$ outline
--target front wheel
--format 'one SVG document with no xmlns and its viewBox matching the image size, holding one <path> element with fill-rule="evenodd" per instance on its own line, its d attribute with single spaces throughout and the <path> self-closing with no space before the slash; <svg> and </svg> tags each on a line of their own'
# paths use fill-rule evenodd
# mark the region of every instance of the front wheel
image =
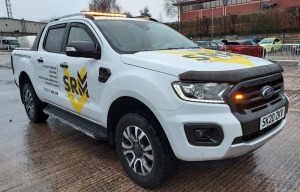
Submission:
<svg viewBox="0 0 300 192">
<path fill-rule="evenodd" d="M 167 181 L 173 175 L 177 168 L 178 162 L 172 151 L 167 139 L 162 131 L 160 126 L 156 124 L 154 120 L 149 121 L 151 118 L 142 116 L 136 113 L 128 113 L 121 118 L 117 126 L 116 135 L 116 146 L 119 158 L 124 169 L 128 176 L 135 182 L 145 188 L 152 189 Z"/>
<path fill-rule="evenodd" d="M 38 98 L 31 84 L 29 83 L 25 83 L 25 84 L 23 87 L 23 92 L 22 90 L 24 106 L 28 117 L 32 122 L 37 123 L 43 122 L 47 120 L 49 116 L 44 113 L 43 110 L 43 104 Z"/>
</svg>

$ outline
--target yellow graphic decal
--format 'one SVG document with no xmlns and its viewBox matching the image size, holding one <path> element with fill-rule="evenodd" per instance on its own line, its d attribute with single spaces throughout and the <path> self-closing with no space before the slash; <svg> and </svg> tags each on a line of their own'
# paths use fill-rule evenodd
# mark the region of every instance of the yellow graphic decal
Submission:
<svg viewBox="0 0 300 192">
<path fill-rule="evenodd" d="M 245 57 L 241 55 L 234 54 L 226 52 L 217 51 L 205 49 L 200 49 L 196 51 L 161 51 L 161 53 L 175 55 L 187 58 L 198 61 L 204 61 L 213 63 L 214 62 L 221 62 L 230 64 L 245 65 L 251 67 L 255 67 L 254 63 L 249 60 Z"/>
<path fill-rule="evenodd" d="M 65 85 L 66 95 L 76 112 L 81 113 L 82 110 L 85 104 L 89 102 L 88 86 L 87 82 L 87 78 L 86 67 L 84 66 L 79 73 L 78 71 L 77 74 L 77 78 L 72 77 L 68 69 L 64 69 L 64 75 L 63 80 Z"/>
</svg>

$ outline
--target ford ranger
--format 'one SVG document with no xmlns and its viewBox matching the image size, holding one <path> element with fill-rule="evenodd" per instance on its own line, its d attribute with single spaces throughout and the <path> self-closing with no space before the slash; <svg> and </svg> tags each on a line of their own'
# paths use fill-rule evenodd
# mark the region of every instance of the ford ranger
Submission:
<svg viewBox="0 0 300 192">
<path fill-rule="evenodd" d="M 12 64 L 15 82 L 19 86 L 21 98 L 28 117 L 34 123 L 45 122 L 49 116 L 56 118 L 95 139 L 102 139 L 115 146 L 121 163 L 128 176 L 138 184 L 146 188 L 154 188 L 166 181 L 174 174 L 179 160 L 188 161 L 206 161 L 227 159 L 240 156 L 259 148 L 281 131 L 285 125 L 289 102 L 284 93 L 283 70 L 279 64 L 259 58 L 199 48 L 191 41 L 169 27 L 154 21 L 135 18 L 126 18 L 121 15 L 113 14 L 90 13 L 62 18 L 48 24 L 38 35 L 32 49 L 17 49 L 12 52 Z"/>
</svg>

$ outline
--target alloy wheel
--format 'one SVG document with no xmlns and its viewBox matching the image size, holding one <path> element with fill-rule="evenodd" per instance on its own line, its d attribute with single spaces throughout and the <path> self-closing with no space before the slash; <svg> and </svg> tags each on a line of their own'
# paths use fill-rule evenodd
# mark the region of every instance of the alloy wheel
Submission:
<svg viewBox="0 0 300 192">
<path fill-rule="evenodd" d="M 151 171 L 153 167 L 154 161 L 154 156 L 152 146 L 149 139 L 145 133 L 145 132 L 140 129 L 139 127 L 135 126 L 131 125 L 133 126 L 129 126 L 123 131 L 122 140 L 122 144 L 123 154 L 125 157 L 127 161 L 129 166 L 135 173 L 140 175 L 143 176 L 147 176 Z"/>
<path fill-rule="evenodd" d="M 30 117 L 33 117 L 34 115 L 35 109 L 33 97 L 30 91 L 28 90 L 26 90 L 24 98 L 25 106 L 25 108 Z"/>
</svg>

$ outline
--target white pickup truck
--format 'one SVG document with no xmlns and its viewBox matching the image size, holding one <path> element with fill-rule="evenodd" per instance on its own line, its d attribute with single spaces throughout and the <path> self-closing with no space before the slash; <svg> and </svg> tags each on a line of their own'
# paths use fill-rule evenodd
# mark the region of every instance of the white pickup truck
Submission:
<svg viewBox="0 0 300 192">
<path fill-rule="evenodd" d="M 170 28 L 157 22 L 131 18 L 101 16 L 94 13 L 94 15 L 73 16 L 60 19 L 49 24 L 39 33 L 31 50 L 14 50 L 12 54 L 12 63 L 15 81 L 20 89 L 21 98 L 30 121 L 37 123 L 47 120 L 49 115 L 56 118 L 95 139 L 104 139 L 116 147 L 119 158 L 125 171 L 132 180 L 146 188 L 154 188 L 164 182 L 173 175 L 179 160 L 188 161 L 198 161 L 219 160 L 240 156 L 259 148 L 281 131 L 285 124 L 289 102 L 284 93 L 283 70 L 279 64 L 264 59 L 198 48 L 196 44 Z"/>
</svg>

